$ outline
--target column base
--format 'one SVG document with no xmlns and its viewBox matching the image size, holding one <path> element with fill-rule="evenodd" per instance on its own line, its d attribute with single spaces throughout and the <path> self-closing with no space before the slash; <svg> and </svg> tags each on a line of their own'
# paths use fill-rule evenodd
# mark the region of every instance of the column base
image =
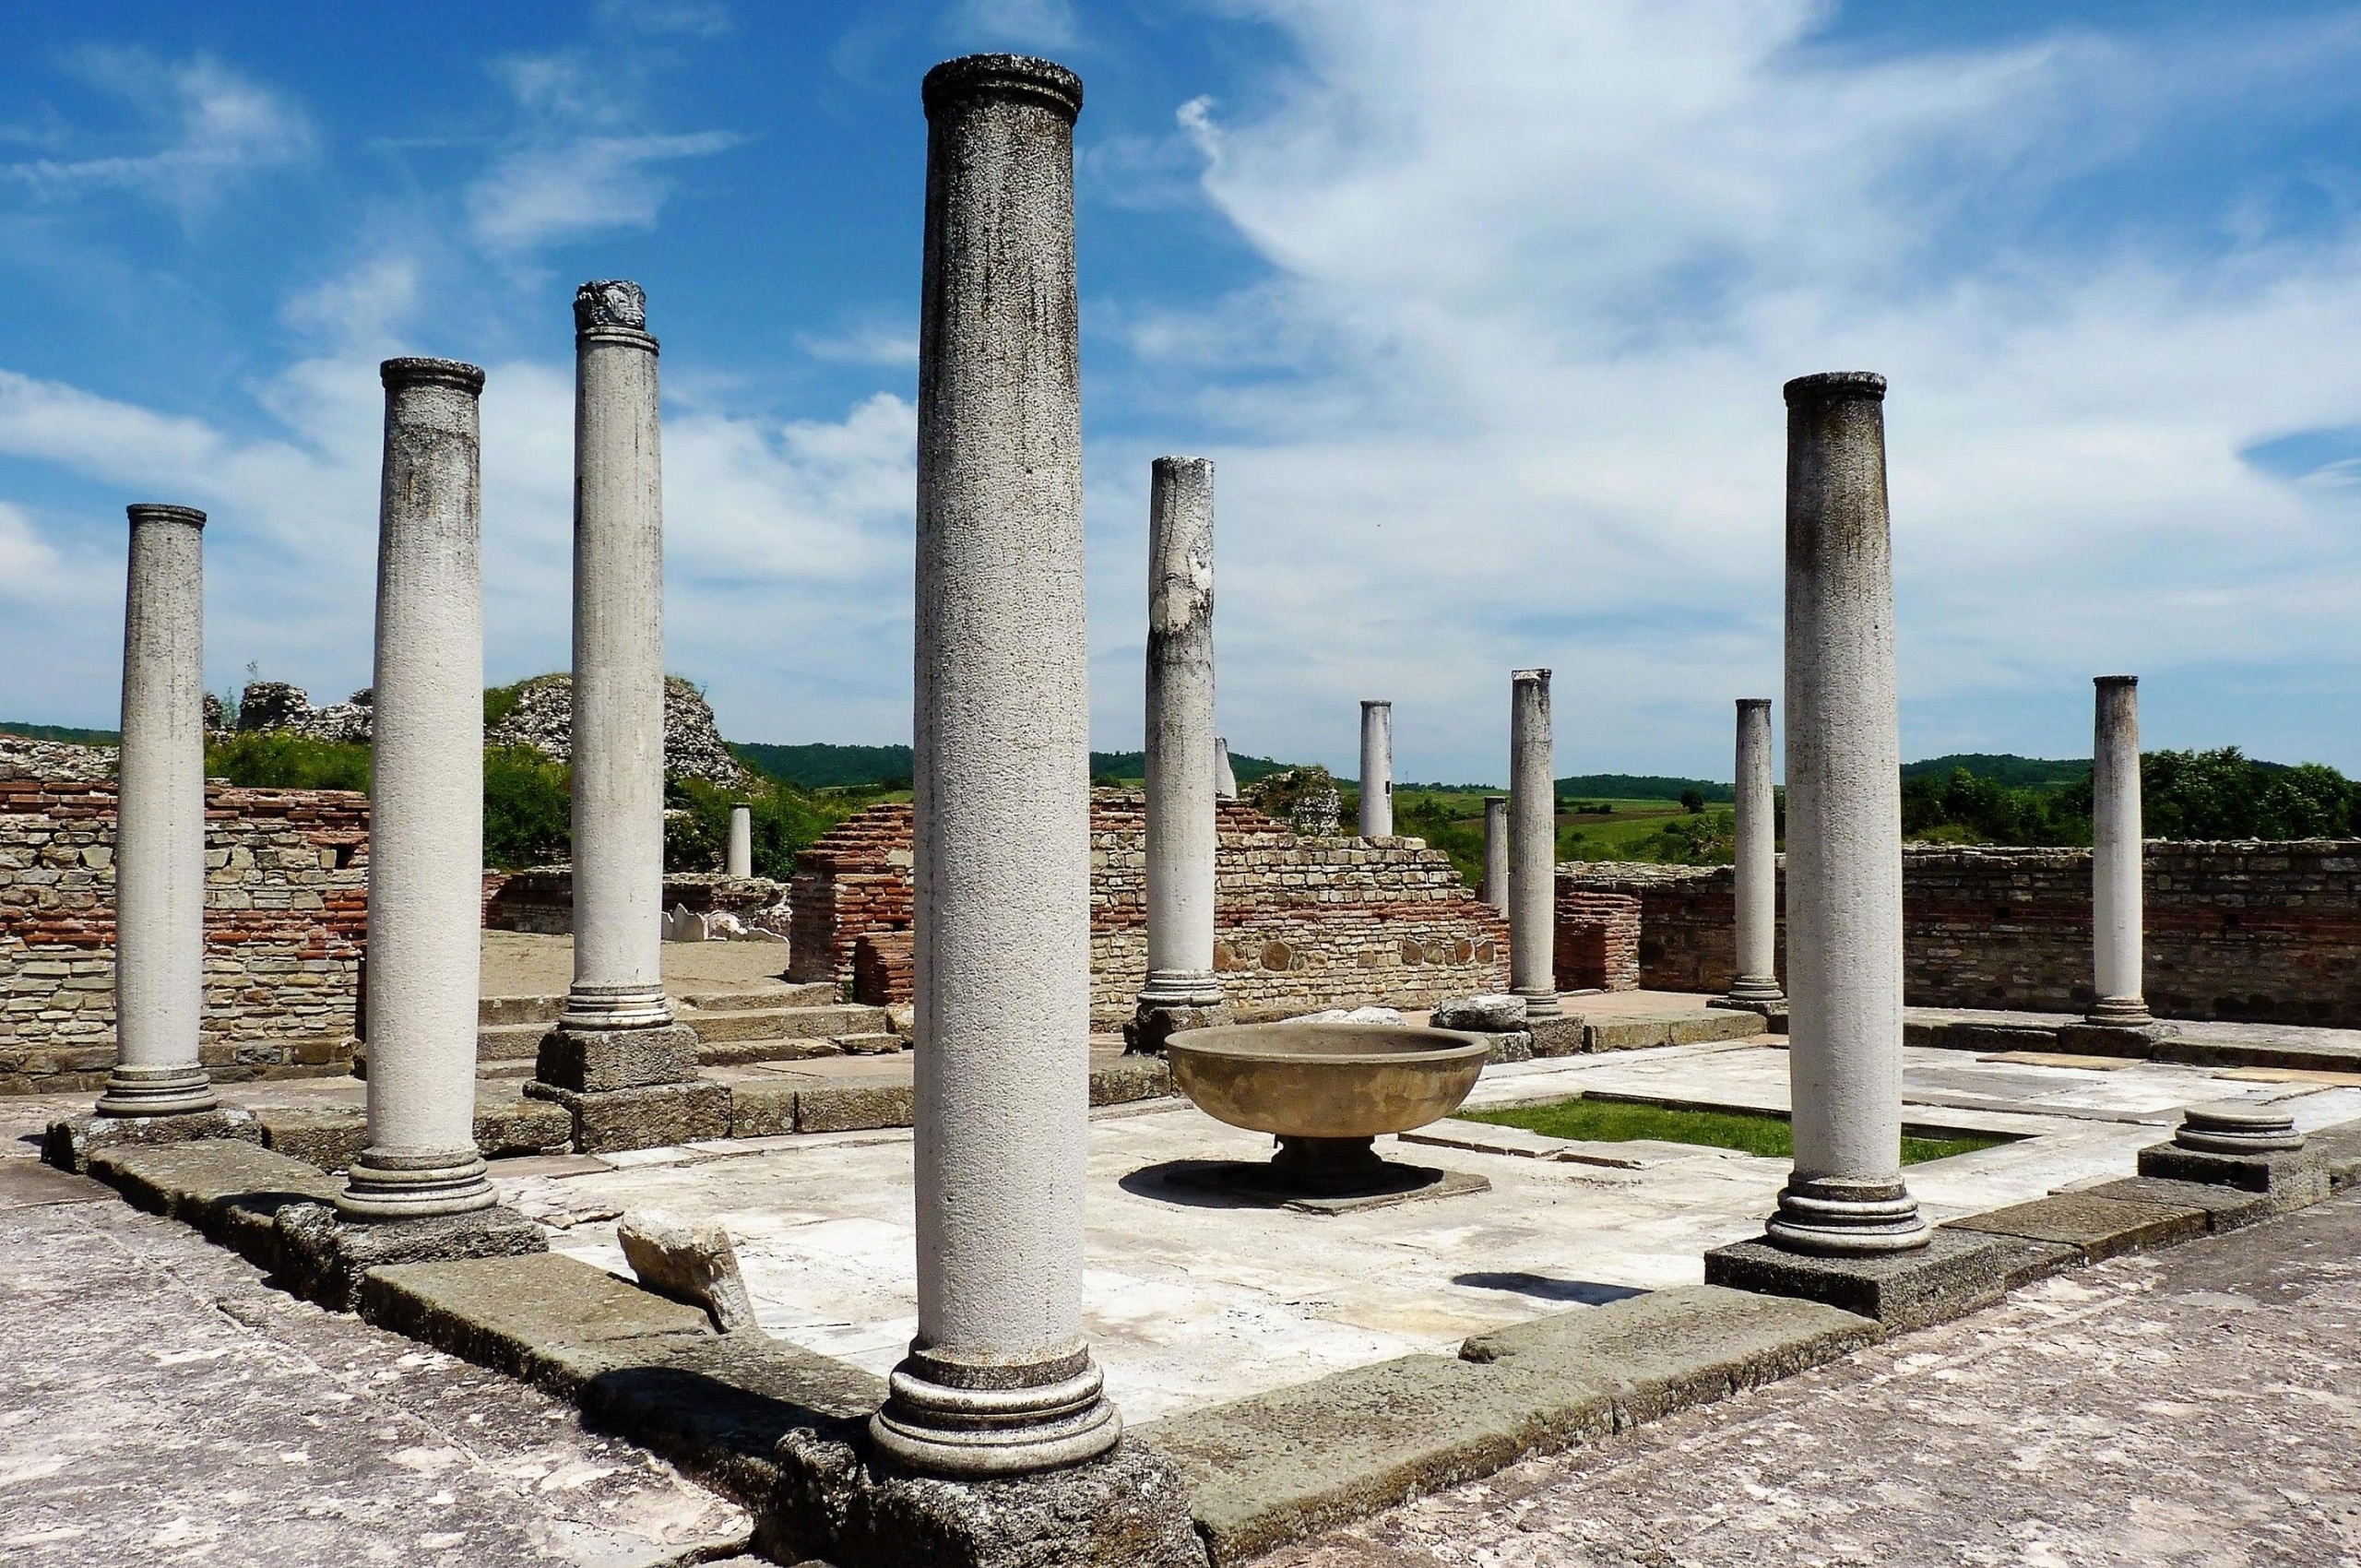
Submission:
<svg viewBox="0 0 2361 1568">
<path fill-rule="evenodd" d="M 915 1346 L 889 1378 L 889 1396 L 869 1423 L 872 1443 L 896 1463 L 921 1473 L 954 1478 L 1014 1476 L 1067 1467 L 1098 1457 L 1115 1447 L 1122 1433 L 1121 1417 L 1103 1396 L 1103 1375 L 1084 1347 L 1055 1360 L 1028 1366 L 973 1365 L 950 1360 Z"/>
<path fill-rule="evenodd" d="M 1513 992 L 1525 1001 L 1525 1016 L 1528 1020 L 1562 1016 L 1562 1010 L 1557 992 L 1552 989 L 1514 988 Z"/>
<path fill-rule="evenodd" d="M 1127 1051 L 1137 1053 L 1161 1053 L 1169 1036 L 1184 1030 L 1229 1025 L 1235 1021 L 1235 1014 L 1210 976 L 1153 975 L 1138 997 L 1133 1017 L 1123 1028 Z"/>
<path fill-rule="evenodd" d="M 492 1207 L 498 1200 L 487 1178 L 485 1162 L 473 1146 L 445 1150 L 405 1150 L 372 1146 L 364 1149 L 348 1170 L 345 1188 L 337 1197 L 336 1209 L 343 1218 L 365 1222 L 422 1218 L 464 1214 Z"/>
<path fill-rule="evenodd" d="M 730 1087 L 719 1082 L 694 1079 L 590 1093 L 569 1090 L 537 1080 L 527 1082 L 522 1092 L 529 1099 L 547 1101 L 563 1108 L 573 1119 L 575 1150 L 586 1154 L 619 1152 L 727 1137 L 731 1134 L 733 1097 Z"/>
<path fill-rule="evenodd" d="M 95 1109 L 98 1115 L 123 1118 L 168 1116 L 215 1110 L 220 1103 L 205 1067 L 195 1063 L 155 1067 L 117 1064 L 112 1071 Z"/>
<path fill-rule="evenodd" d="M 575 1093 L 595 1093 L 695 1080 L 698 1069 L 698 1038 L 692 1028 L 678 1024 L 631 1028 L 613 1026 L 585 1027 L 564 1023 L 542 1039 L 538 1048 L 534 1081 Z"/>
<path fill-rule="evenodd" d="M 540 1225 L 516 1211 L 487 1205 L 466 1212 L 356 1222 L 341 1212 L 342 1199 L 336 1209 L 318 1203 L 297 1203 L 279 1208 L 275 1218 L 277 1270 L 290 1289 L 334 1311 L 357 1312 L 363 1280 L 373 1269 L 399 1265 L 525 1255 L 548 1252 L 546 1233 Z"/>
<path fill-rule="evenodd" d="M 1735 979 L 1726 995 L 1709 1002 L 1708 1005 L 1767 1013 L 1786 1004 L 1786 998 L 1775 976 L 1740 976 Z"/>
<path fill-rule="evenodd" d="M 2267 1106 L 2217 1105 L 2188 1107 L 2172 1141 L 2177 1147 L 2210 1154 L 2251 1155 L 2292 1152 L 2303 1148 L 2306 1137 L 2295 1128 L 2291 1114 Z"/>
<path fill-rule="evenodd" d="M 670 999 L 660 985 L 603 985 L 576 982 L 570 988 L 558 1022 L 561 1028 L 597 1030 L 641 1029 L 671 1025 L 676 1019 Z"/>
<path fill-rule="evenodd" d="M 1880 1182 L 1792 1178 L 1779 1194 L 1777 1211 L 1765 1226 L 1765 1239 L 1788 1251 L 1812 1255 L 1837 1256 L 1904 1252 L 1928 1246 L 1931 1233 L 1902 1181 Z"/>
<path fill-rule="evenodd" d="M 2141 996 L 2101 998 L 2085 1016 L 2086 1022 L 2094 1026 L 2123 1028 L 2142 1028 L 2155 1021 Z"/>
</svg>

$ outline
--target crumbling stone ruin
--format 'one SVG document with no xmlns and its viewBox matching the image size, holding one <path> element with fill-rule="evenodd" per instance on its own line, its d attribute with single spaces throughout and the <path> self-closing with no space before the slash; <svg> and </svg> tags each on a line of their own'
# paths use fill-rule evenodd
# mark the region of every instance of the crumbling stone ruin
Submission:
<svg viewBox="0 0 2361 1568">
<path fill-rule="evenodd" d="M 365 744 L 370 741 L 374 724 L 373 693 L 365 688 L 351 695 L 346 701 L 323 707 L 313 707 L 303 688 L 279 682 L 249 682 L 241 697 L 236 730 L 248 732 L 290 731 L 325 742 Z"/>
<path fill-rule="evenodd" d="M 93 782 L 110 780 L 115 774 L 118 749 L 111 746 L 89 746 L 68 742 L 39 740 L 0 731 L 0 779 L 45 779 L 65 782 Z"/>
</svg>

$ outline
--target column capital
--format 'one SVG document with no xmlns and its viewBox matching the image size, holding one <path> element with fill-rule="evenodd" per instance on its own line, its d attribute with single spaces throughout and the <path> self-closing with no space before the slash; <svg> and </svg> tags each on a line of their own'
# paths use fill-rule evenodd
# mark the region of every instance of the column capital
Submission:
<svg viewBox="0 0 2361 1568">
<path fill-rule="evenodd" d="M 646 292 L 638 283 L 626 279 L 593 279 L 579 285 L 572 302 L 578 341 L 615 341 L 656 350 L 658 341 L 647 329 Z"/>
<path fill-rule="evenodd" d="M 381 364 L 381 380 L 387 390 L 425 384 L 441 384 L 457 387 L 472 397 L 480 395 L 486 381 L 483 368 L 463 362 L 430 357 L 404 357 L 386 360 Z"/>
<path fill-rule="evenodd" d="M 140 503 L 128 505 L 126 510 L 129 525 L 135 529 L 143 525 L 159 524 L 179 525 L 201 529 L 207 525 L 208 514 L 193 507 L 171 504 Z"/>
<path fill-rule="evenodd" d="M 1887 379 L 1879 373 L 1864 371 L 1818 373 L 1795 378 L 1786 383 L 1783 391 L 1786 401 L 1791 404 L 1803 401 L 1851 398 L 1882 401 L 1887 392 Z"/>
<path fill-rule="evenodd" d="M 946 60 L 929 71 L 922 83 L 922 103 L 930 120 L 940 112 L 986 98 L 1017 99 L 1035 102 L 1062 113 L 1070 123 L 1077 118 L 1083 104 L 1083 82 L 1075 73 L 1048 59 L 1012 53 L 980 53 Z"/>
</svg>

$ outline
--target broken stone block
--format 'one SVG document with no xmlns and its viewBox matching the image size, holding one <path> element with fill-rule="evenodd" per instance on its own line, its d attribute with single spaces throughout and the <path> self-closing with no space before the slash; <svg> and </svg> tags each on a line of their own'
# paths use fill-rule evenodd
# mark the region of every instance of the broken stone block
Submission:
<svg viewBox="0 0 2361 1568">
<path fill-rule="evenodd" d="M 1430 1027 L 1446 1030 L 1484 1033 L 1514 1033 L 1525 1030 L 1526 999 L 1513 994 L 1481 994 L 1440 1002 L 1431 1012 Z"/>
<path fill-rule="evenodd" d="M 1363 1006 L 1347 1009 L 1335 1007 L 1284 1020 L 1292 1023 L 1336 1023 L 1369 1026 L 1403 1026 L 1404 1020 L 1400 1010 L 1381 1006 Z"/>
<path fill-rule="evenodd" d="M 642 1285 L 660 1294 L 706 1309 L 718 1330 L 726 1334 L 756 1328 L 755 1313 L 730 1239 L 718 1223 L 689 1224 L 659 1209 L 627 1210 L 618 1222 L 617 1236 L 627 1260 Z"/>
<path fill-rule="evenodd" d="M 684 906 L 678 906 L 662 919 L 662 940 L 669 943 L 703 942 L 708 940 L 710 935 L 706 917 L 689 909 Z"/>
</svg>

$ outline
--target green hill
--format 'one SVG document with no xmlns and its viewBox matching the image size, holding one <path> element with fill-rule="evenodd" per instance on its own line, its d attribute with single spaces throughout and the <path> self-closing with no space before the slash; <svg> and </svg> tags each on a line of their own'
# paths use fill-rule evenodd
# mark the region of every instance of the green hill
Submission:
<svg viewBox="0 0 2361 1568">
<path fill-rule="evenodd" d="M 120 733 L 114 731 L 12 721 L 0 721 L 0 731 L 29 739 L 77 744 L 115 745 L 120 743 Z"/>
<path fill-rule="evenodd" d="M 1686 790 L 1694 789 L 1707 802 L 1728 802 L 1734 800 L 1733 785 L 1708 780 L 1659 776 L 1634 776 L 1617 774 L 1596 774 L 1563 778 L 1555 780 L 1556 791 L 1560 796 L 1625 800 L 1658 800 L 1679 802 Z"/>
<path fill-rule="evenodd" d="M 1978 778 L 2014 788 L 2050 789 L 2072 785 L 2089 778 L 2092 766 L 2090 759 L 2037 759 L 2008 754 L 1956 754 L 1904 764 L 1900 771 L 1904 781 L 1922 777 L 1946 780 L 1955 769 L 1963 769 Z"/>
</svg>

